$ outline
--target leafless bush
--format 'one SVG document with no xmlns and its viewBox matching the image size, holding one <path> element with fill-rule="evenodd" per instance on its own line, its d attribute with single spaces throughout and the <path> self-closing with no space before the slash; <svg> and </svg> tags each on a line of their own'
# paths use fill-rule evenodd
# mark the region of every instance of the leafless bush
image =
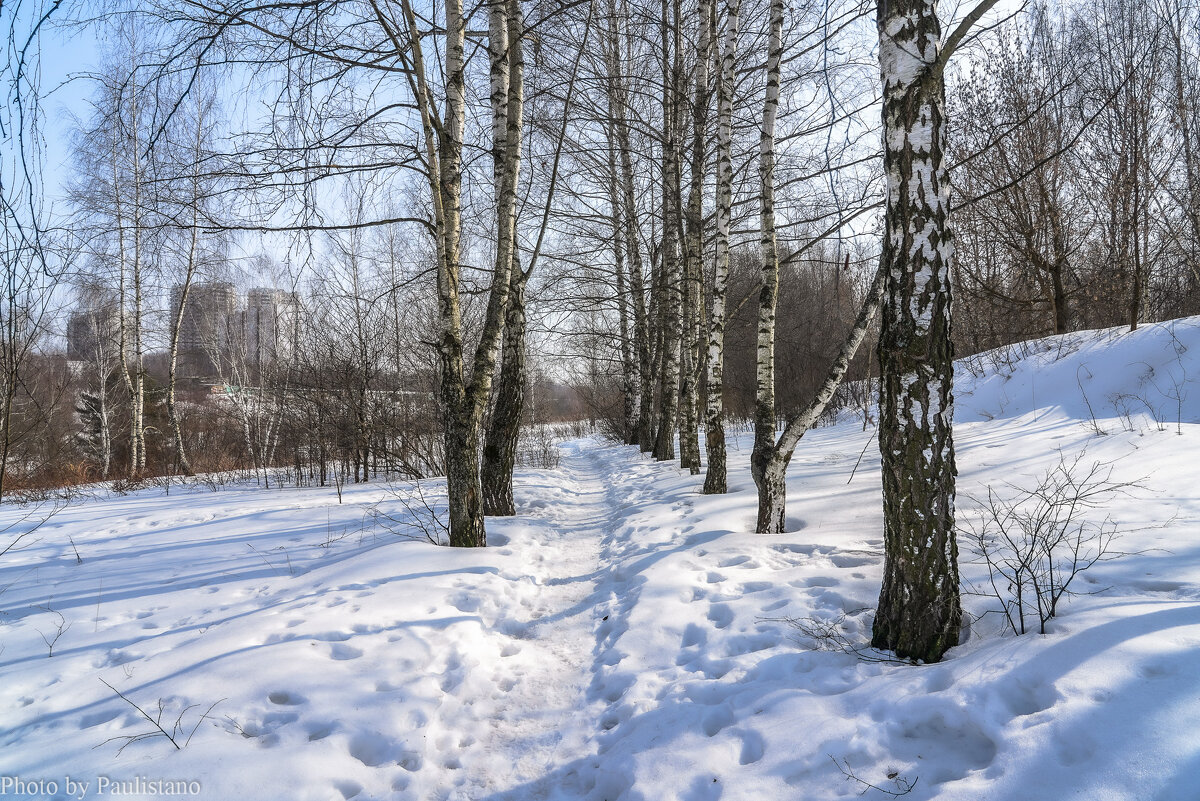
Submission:
<svg viewBox="0 0 1200 801">
<path fill-rule="evenodd" d="M 145 480 L 148 486 L 164 490 L 164 494 L 169 495 L 172 483 L 182 483 L 177 480 L 169 473 L 163 475 L 151 476 Z"/>
<path fill-rule="evenodd" d="M 1029 487 L 1008 483 L 998 489 L 988 485 L 986 499 L 979 501 L 976 518 L 965 517 L 972 563 L 985 565 L 988 572 L 985 586 L 968 588 L 973 593 L 998 599 L 1007 625 L 1016 634 L 1026 634 L 1028 621 L 1037 620 L 1039 632 L 1045 634 L 1046 623 L 1056 615 L 1060 602 L 1077 594 L 1071 587 L 1078 575 L 1098 563 L 1126 555 L 1112 547 L 1120 532 L 1109 516 L 1097 522 L 1092 513 L 1113 497 L 1143 488 L 1140 483 L 1114 481 L 1112 463 L 1085 462 L 1083 451 L 1071 459 L 1064 455 Z"/>
<path fill-rule="evenodd" d="M 217 492 L 224 484 L 223 473 L 203 473 L 194 477 L 193 482 L 198 485 L 202 485 L 212 492 Z"/>
<path fill-rule="evenodd" d="M 1105 436 L 1109 433 L 1099 425 L 1095 412 L 1084 388 L 1079 374 L 1081 370 L 1087 372 L 1087 379 L 1091 380 L 1094 376 L 1086 366 L 1081 364 L 1076 370 L 1077 383 L 1088 411 L 1092 430 L 1098 436 Z"/>
<path fill-rule="evenodd" d="M 273 571 L 278 575 L 282 575 L 282 569 L 268 559 L 262 552 L 255 548 L 251 544 L 246 543 L 247 547 L 254 553 Z M 282 545 L 272 550 L 281 551 L 287 564 L 289 575 L 294 576 L 295 570 L 290 561 L 290 556 Z"/>
<path fill-rule="evenodd" d="M 592 435 L 596 432 L 596 425 L 591 421 L 584 419 L 578 419 L 566 423 L 567 429 L 571 438 L 581 438 Z"/>
<path fill-rule="evenodd" d="M 424 540 L 436 545 L 448 545 L 449 539 L 448 508 L 430 500 L 425 493 L 421 481 L 416 480 L 401 486 L 387 486 L 387 492 L 404 510 L 404 514 L 396 515 L 382 508 L 380 503 L 370 505 L 367 513 L 372 516 L 376 524 L 391 533 L 406 539 Z"/>
<path fill-rule="evenodd" d="M 112 492 L 119 496 L 125 496 L 131 493 L 151 486 L 147 480 L 142 478 L 121 478 L 112 481 L 110 487 Z"/>
<path fill-rule="evenodd" d="M 890 789 L 870 782 L 860 777 L 851 767 L 849 761 L 845 758 L 839 760 L 829 753 L 830 758 L 845 777 L 847 781 L 852 781 L 862 788 L 860 795 L 864 794 L 869 790 L 874 789 L 893 797 L 900 797 L 908 794 L 916 787 L 919 777 L 914 778 L 910 783 L 906 777 L 900 776 L 897 769 L 889 767 L 886 772 L 886 779 L 894 784 L 895 789 Z"/>
<path fill-rule="evenodd" d="M 20 506 L 51 501 L 70 502 L 78 497 L 95 496 L 95 486 L 91 483 L 98 480 L 99 476 L 86 465 L 80 463 L 68 462 L 63 464 L 45 465 L 33 475 L 19 475 L 5 482 L 3 500 Z"/>
<path fill-rule="evenodd" d="M 909 664 L 908 660 L 899 659 L 892 655 L 872 648 L 866 640 L 855 639 L 852 635 L 851 628 L 859 628 L 854 623 L 847 620 L 871 610 L 865 608 L 839 614 L 829 619 L 812 617 L 796 618 L 765 618 L 764 620 L 783 622 L 800 633 L 796 640 L 798 644 L 810 650 L 850 654 L 860 661 L 874 663 Z"/>
<path fill-rule="evenodd" d="M 0 529 L 0 540 L 8 539 L 8 543 L 0 547 L 0 556 L 25 547 L 33 543 L 27 539 L 34 534 L 62 509 L 66 505 L 58 502 L 51 504 L 48 509 L 45 505 L 36 507 L 30 510 L 15 521 Z M 22 527 L 26 522 L 30 524 L 26 527 Z"/>
<path fill-rule="evenodd" d="M 1108 397 L 1109 402 L 1118 413 L 1124 429 L 1132 434 L 1138 430 L 1133 417 L 1139 407 L 1144 408 L 1155 422 L 1158 431 L 1166 431 L 1166 425 L 1165 420 L 1159 412 L 1144 396 L 1131 393 L 1114 393 Z"/>
<path fill-rule="evenodd" d="M 842 411 L 849 410 L 862 419 L 864 429 L 875 422 L 872 412 L 878 396 L 878 379 L 868 377 L 853 381 L 844 381 L 835 392 L 835 397 L 826 408 L 818 422 L 818 425 L 832 425 Z"/>
<path fill-rule="evenodd" d="M 541 469 L 552 469 L 559 466 L 561 459 L 561 455 L 558 449 L 558 444 L 561 440 L 549 425 L 538 425 L 522 429 L 519 441 L 517 456 L 517 462 L 520 466 Z"/>
<path fill-rule="evenodd" d="M 163 725 L 163 716 L 166 710 L 167 704 L 162 698 L 157 700 L 157 714 L 152 716 L 141 707 L 103 679 L 99 679 L 103 684 L 140 714 L 153 728 L 147 731 L 132 735 L 120 735 L 106 740 L 95 747 L 116 741 L 124 741 L 116 753 L 119 754 L 128 746 L 136 742 L 157 737 L 165 737 L 178 751 L 188 745 L 201 724 L 206 720 L 215 707 L 226 699 L 221 699 L 213 703 L 200 717 L 188 733 L 186 739 L 183 739 L 184 728 L 183 719 L 188 711 L 198 708 L 198 704 L 188 705 L 181 710 L 169 730 Z"/>
<path fill-rule="evenodd" d="M 52 658 L 55 647 L 59 641 L 71 627 L 71 623 L 67 622 L 62 614 L 58 611 L 52 608 L 48 605 L 39 605 L 35 607 L 56 617 L 57 621 L 53 624 L 54 628 L 48 632 L 44 632 L 38 629 L 39 634 L 48 648 L 48 658 Z"/>
</svg>

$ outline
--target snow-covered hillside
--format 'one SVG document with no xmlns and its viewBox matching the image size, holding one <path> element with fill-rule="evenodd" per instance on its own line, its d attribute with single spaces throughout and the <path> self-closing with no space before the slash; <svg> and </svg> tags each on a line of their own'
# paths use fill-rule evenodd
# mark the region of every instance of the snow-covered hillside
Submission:
<svg viewBox="0 0 1200 801">
<path fill-rule="evenodd" d="M 375 523 L 372 508 L 403 519 L 406 506 L 379 485 L 332 490 L 158 489 L 71 504 L 0 559 L 0 773 L 0 797 L 101 797 L 101 777 L 148 798 L 157 780 L 205 799 L 325 799 L 679 801 L 888 797 L 864 782 L 917 799 L 1196 799 L 1200 751 L 1200 318 L 1175 323 L 1052 338 L 961 363 L 956 406 L 960 518 L 969 521 L 988 486 L 1025 485 L 1064 457 L 1113 463 L 1113 480 L 1142 483 L 1094 513 L 1126 532 L 1116 546 L 1130 555 L 1098 564 L 1078 579 L 1083 594 L 1062 608 L 1046 636 L 1006 634 L 996 613 L 977 618 L 961 645 L 935 666 L 892 664 L 814 647 L 787 619 L 829 620 L 856 645 L 868 638 L 882 567 L 879 471 L 873 431 L 852 415 L 805 436 L 789 471 L 789 531 L 775 538 L 753 535 L 754 500 L 745 435 L 730 444 L 730 495 L 701 496 L 701 480 L 628 449 L 590 439 L 565 443 L 561 468 L 517 475 L 518 518 L 490 520 L 487 550 L 453 550 L 402 538 Z M 2 549 L 45 512 L 4 506 Z M 976 587 L 986 576 L 963 545 L 963 582 Z M 966 596 L 973 617 L 998 608 L 996 600 Z M 132 704 L 178 735 L 171 744 Z"/>
</svg>

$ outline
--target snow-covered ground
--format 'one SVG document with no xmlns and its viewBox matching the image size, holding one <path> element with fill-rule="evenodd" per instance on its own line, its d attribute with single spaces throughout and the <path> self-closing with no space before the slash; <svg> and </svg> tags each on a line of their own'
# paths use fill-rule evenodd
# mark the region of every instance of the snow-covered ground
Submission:
<svg viewBox="0 0 1200 801">
<path fill-rule="evenodd" d="M 325 799 L 679 801 L 888 797 L 842 773 L 915 799 L 1200 799 L 1200 462 L 1200 319 L 1168 324 L 1051 339 L 976 359 L 960 368 L 956 417 L 961 515 L 965 521 L 988 485 L 1026 484 L 1064 456 L 1114 462 L 1114 479 L 1144 484 L 1098 511 L 1127 532 L 1117 545 L 1131 555 L 1099 564 L 1078 579 L 1085 594 L 1065 605 L 1045 636 L 1004 634 L 997 614 L 980 618 L 940 665 L 888 664 L 816 648 L 787 619 L 839 620 L 852 642 L 865 641 L 882 574 L 881 507 L 875 435 L 851 414 L 802 440 L 789 474 L 789 532 L 777 537 L 753 535 L 754 498 L 745 436 L 731 443 L 731 494 L 700 496 L 701 480 L 629 449 L 588 439 L 564 444 L 561 468 L 517 475 L 518 517 L 488 520 L 491 548 L 456 551 L 400 537 L 374 522 L 372 506 L 401 519 L 409 512 L 386 488 L 368 485 L 335 490 L 158 489 L 73 503 L 0 558 L 0 797 L 150 797 L 172 790 L 206 799 Z M 4 506 L 4 547 L 45 512 Z M 975 617 L 998 605 L 970 595 L 965 604 Z M 132 704 L 178 735 L 173 746 Z M 983 568 L 963 561 L 964 581 L 979 584 Z"/>
</svg>

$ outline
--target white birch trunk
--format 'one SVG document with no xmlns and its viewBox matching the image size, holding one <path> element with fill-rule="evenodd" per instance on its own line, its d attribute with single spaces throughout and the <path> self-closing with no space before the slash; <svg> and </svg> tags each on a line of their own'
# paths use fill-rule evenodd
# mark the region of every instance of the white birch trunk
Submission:
<svg viewBox="0 0 1200 801">
<path fill-rule="evenodd" d="M 804 434 L 814 426 L 841 384 L 858 349 L 861 345 L 880 306 L 886 273 L 882 266 L 878 270 L 857 317 L 823 383 L 809 403 L 796 415 L 787 422 L 774 447 L 763 472 L 763 485 L 769 488 L 768 492 L 760 493 L 758 519 L 760 525 L 766 522 L 767 528 L 758 528 L 758 533 L 778 534 L 783 532 L 786 508 L 786 471 L 796 448 Z"/>
<path fill-rule="evenodd" d="M 650 452 L 654 445 L 652 428 L 654 372 L 650 329 L 645 294 L 645 271 L 637 213 L 632 151 L 628 124 L 627 95 L 623 65 L 630 60 L 622 57 L 617 21 L 618 15 L 616 0 L 609 0 L 608 30 L 611 45 L 609 70 L 611 90 L 613 94 L 611 110 L 620 165 L 620 187 L 623 212 L 624 240 L 629 266 L 629 287 L 632 303 L 634 348 L 637 359 L 637 403 L 636 436 L 637 443 L 643 452 Z"/>
<path fill-rule="evenodd" d="M 694 86 L 692 108 L 692 144 L 690 170 L 690 185 L 686 213 L 686 240 L 683 283 L 683 321 L 681 407 L 679 431 L 681 466 L 696 475 L 700 472 L 701 464 L 698 434 L 699 424 L 699 383 L 702 377 L 701 324 L 703 319 L 702 198 L 706 159 L 705 148 L 709 98 L 708 77 L 713 35 L 713 0 L 698 0 L 700 30 L 694 65 Z"/>
<path fill-rule="evenodd" d="M 664 0 L 661 5 L 664 139 L 662 150 L 662 217 L 663 233 L 661 255 L 662 290 L 659 305 L 659 316 L 662 339 L 659 390 L 659 410 L 654 450 L 654 458 L 662 462 L 675 458 L 675 437 L 679 402 L 680 354 L 683 321 L 682 292 L 678 246 L 680 202 L 678 140 L 678 70 L 673 67 L 671 56 L 671 32 L 677 28 L 678 19 L 672 27 L 671 5 Z"/>
<path fill-rule="evenodd" d="M 505 48 L 492 50 L 492 58 L 503 62 L 502 66 L 493 65 L 493 74 L 504 72 L 505 93 L 503 107 L 494 104 L 494 112 L 504 119 L 504 160 L 498 186 L 498 213 L 507 217 L 507 223 L 498 224 L 496 281 L 502 269 L 500 258 L 507 258 L 509 287 L 504 322 L 501 368 L 492 415 L 484 440 L 481 480 L 484 514 L 510 516 L 516 513 L 513 489 L 513 474 L 524 407 L 525 370 L 525 325 L 524 290 L 529 274 L 521 268 L 516 249 L 517 185 L 523 112 L 524 66 L 522 45 L 523 23 L 518 0 L 504 0 L 496 10 L 504 12 L 502 18 L 494 20 L 494 27 L 504 26 Z M 494 101 L 501 99 L 494 93 Z"/>
<path fill-rule="evenodd" d="M 437 286 L 439 315 L 440 391 L 444 414 L 447 489 L 450 500 L 450 545 L 460 547 L 486 546 L 479 458 L 482 417 L 490 392 L 503 333 L 512 269 L 511 251 L 515 210 L 505 211 L 515 188 L 519 156 L 520 108 L 523 99 L 511 93 L 505 123 L 509 146 L 505 154 L 506 181 L 498 199 L 498 250 L 508 249 L 509 259 L 497 253 L 483 329 L 474 356 L 470 383 L 466 382 L 459 283 L 461 212 L 462 156 L 466 107 L 465 84 L 465 22 L 462 0 L 446 0 L 444 6 L 445 64 L 444 113 L 439 120 L 426 74 L 421 32 L 411 0 L 400 0 L 408 35 L 404 44 L 389 19 L 372 0 L 375 15 L 403 58 L 411 58 L 410 82 L 420 115 L 425 146 L 425 166 L 432 199 L 437 257 Z M 493 131 L 499 130 L 493 119 Z"/>
<path fill-rule="evenodd" d="M 760 513 L 777 508 L 772 496 L 782 492 L 781 485 L 768 483 L 766 469 L 774 450 L 776 421 L 774 375 L 774 348 L 779 269 L 774 207 L 775 129 L 780 90 L 780 82 L 784 5 L 782 0 L 770 0 L 766 90 L 760 134 L 761 234 L 762 283 L 760 295 L 756 349 L 756 405 L 754 425 L 754 443 L 751 459 L 752 474 L 758 489 Z M 765 520 L 760 517 L 755 528 L 759 531 L 774 530 L 782 525 L 782 521 Z"/>
<path fill-rule="evenodd" d="M 732 122 L 733 92 L 736 75 L 738 32 L 740 23 L 740 0 L 726 0 L 726 25 L 721 52 L 721 68 L 718 85 L 717 114 L 717 176 L 715 222 L 716 233 L 714 278 L 710 301 L 711 307 L 706 368 L 706 408 L 705 412 L 707 467 L 703 491 L 707 494 L 724 494 L 727 490 L 727 473 L 723 399 L 724 334 L 726 323 L 726 295 L 730 258 L 730 232 L 733 176 L 732 161 Z"/>
<path fill-rule="evenodd" d="M 882 265 L 885 282 L 878 353 L 881 373 L 879 437 L 882 465 L 885 535 L 884 579 L 871 644 L 902 657 L 935 662 L 958 641 L 961 612 L 954 519 L 955 468 L 952 432 L 952 350 L 950 334 L 950 271 L 953 252 L 947 221 L 949 206 L 949 173 L 943 161 L 945 110 L 941 26 L 932 0 L 890 0 L 880 3 L 878 23 L 883 101 L 883 146 L 887 193 Z"/>
</svg>

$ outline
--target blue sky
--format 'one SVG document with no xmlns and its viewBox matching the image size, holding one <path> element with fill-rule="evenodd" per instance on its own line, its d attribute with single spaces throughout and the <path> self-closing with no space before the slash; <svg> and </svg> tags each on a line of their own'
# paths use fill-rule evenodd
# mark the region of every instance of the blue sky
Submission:
<svg viewBox="0 0 1200 801">
<path fill-rule="evenodd" d="M 42 85 L 47 94 L 43 101 L 44 123 L 43 130 L 46 146 L 45 161 L 46 199 L 57 199 L 62 197 L 64 183 L 70 174 L 72 115 L 85 118 L 88 112 L 87 101 L 93 89 L 85 76 L 97 65 L 98 57 L 97 42 L 91 30 L 75 28 L 73 33 L 61 30 L 52 31 L 42 37 L 41 53 Z"/>
</svg>

